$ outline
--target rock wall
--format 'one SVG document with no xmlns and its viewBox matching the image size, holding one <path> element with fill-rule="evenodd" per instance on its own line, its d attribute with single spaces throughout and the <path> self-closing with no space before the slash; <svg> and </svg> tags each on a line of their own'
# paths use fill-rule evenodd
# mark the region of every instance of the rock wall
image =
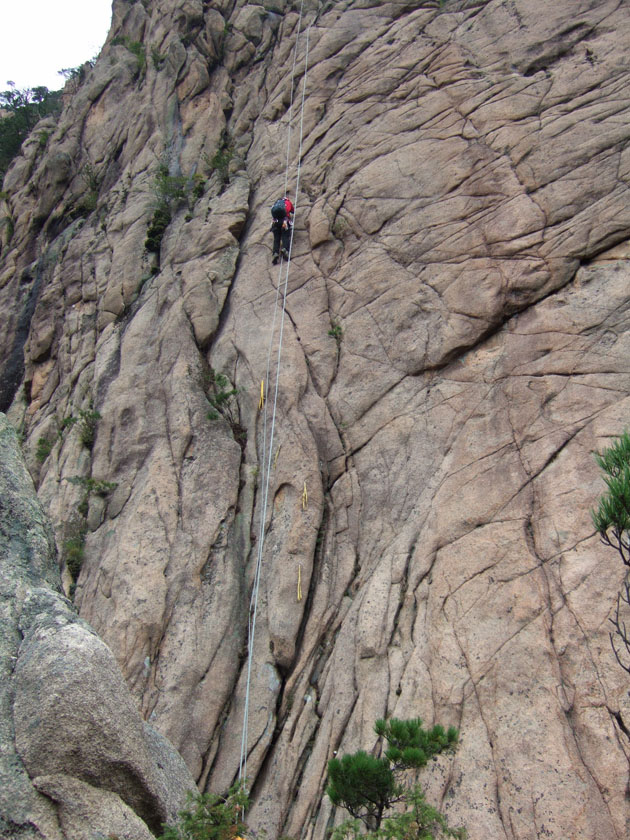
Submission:
<svg viewBox="0 0 630 840">
<path fill-rule="evenodd" d="M 78 522 L 89 529 L 74 601 L 114 652 L 142 715 L 174 743 L 202 788 L 225 789 L 238 771 L 245 689 L 248 610 L 261 526 L 264 437 L 271 417 L 256 406 L 269 365 L 273 395 L 283 273 L 270 264 L 269 206 L 284 188 L 287 147 L 294 186 L 301 124 L 303 141 L 295 233 L 288 283 L 249 715 L 248 770 L 254 798 L 250 821 L 270 834 L 320 839 L 337 815 L 324 796 L 326 762 L 335 752 L 374 747 L 373 721 L 388 714 L 458 725 L 462 746 L 424 773 L 431 797 L 474 838 L 625 838 L 630 830 L 627 799 L 630 711 L 626 676 L 613 659 L 607 624 L 624 571 L 594 535 L 588 511 L 603 488 L 591 453 L 624 429 L 628 412 L 629 66 L 630 12 L 621 0 L 526 0 L 303 3 L 280 2 L 115 2 L 110 36 L 96 64 L 73 89 L 44 149 L 36 131 L 5 178 L 5 211 L 16 223 L 0 257 L 0 304 L 10 315 L 3 336 L 5 394 L 62 550 Z M 230 417 L 213 417 L 214 370 L 239 390 Z M 148 225 L 165 206 L 171 218 L 155 253 L 145 248 Z"/>
<path fill-rule="evenodd" d="M 0 622 L 0 713 L 0 830 L 2 838 L 42 838 L 76 840 L 119 834 L 128 840 L 149 840 L 166 823 L 174 820 L 188 790 L 194 789 L 194 780 L 172 746 L 140 717 L 113 654 L 86 623 L 80 619 L 63 596 L 52 530 L 36 498 L 33 485 L 19 451 L 16 434 L 4 415 L 0 415 L 0 568 L 2 580 Z"/>
</svg>

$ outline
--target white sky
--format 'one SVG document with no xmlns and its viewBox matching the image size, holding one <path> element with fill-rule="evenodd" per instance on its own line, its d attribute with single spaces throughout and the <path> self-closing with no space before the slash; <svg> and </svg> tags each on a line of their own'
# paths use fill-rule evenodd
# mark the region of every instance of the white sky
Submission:
<svg viewBox="0 0 630 840">
<path fill-rule="evenodd" d="M 0 91 L 7 89 L 7 80 L 13 80 L 19 89 L 42 85 L 54 90 L 63 86 L 65 79 L 56 72 L 64 68 L 73 68 L 94 57 L 103 45 L 110 26 L 112 0 L 10 0 L 2 3 L 0 34 Z"/>
</svg>

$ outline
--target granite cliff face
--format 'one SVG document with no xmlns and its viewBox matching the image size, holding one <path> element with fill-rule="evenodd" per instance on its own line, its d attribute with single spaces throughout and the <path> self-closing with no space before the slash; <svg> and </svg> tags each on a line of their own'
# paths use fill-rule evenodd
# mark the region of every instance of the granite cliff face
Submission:
<svg viewBox="0 0 630 840">
<path fill-rule="evenodd" d="M 0 304 L 8 316 L 2 338 L 4 408 L 25 434 L 25 451 L 64 558 L 70 534 L 88 529 L 74 598 L 81 615 L 113 650 L 142 716 L 177 747 L 202 789 L 225 789 L 238 771 L 245 686 L 247 623 L 262 509 L 264 415 L 257 403 L 270 356 L 274 388 L 279 273 L 270 260 L 269 207 L 283 189 L 287 146 L 294 185 L 302 116 L 302 162 L 286 308 L 249 713 L 248 772 L 255 796 L 250 821 L 270 834 L 320 839 L 336 816 L 323 793 L 326 763 L 334 752 L 373 747 L 377 716 L 416 716 L 460 727 L 461 747 L 425 772 L 431 798 L 474 838 L 626 838 L 630 832 L 627 796 L 630 714 L 627 679 L 610 650 L 607 624 L 624 571 L 594 535 L 588 511 L 603 488 L 592 454 L 628 426 L 630 257 L 630 9 L 620 0 L 511 0 L 424 2 L 304 2 L 277 1 L 116 2 L 110 36 L 97 62 L 73 88 L 44 145 L 36 130 L 5 178 L 7 225 L 0 260 Z M 215 370 L 239 390 L 230 418 L 208 419 Z M 147 227 L 162 208 L 170 215 L 156 253 L 146 250 Z"/>
</svg>

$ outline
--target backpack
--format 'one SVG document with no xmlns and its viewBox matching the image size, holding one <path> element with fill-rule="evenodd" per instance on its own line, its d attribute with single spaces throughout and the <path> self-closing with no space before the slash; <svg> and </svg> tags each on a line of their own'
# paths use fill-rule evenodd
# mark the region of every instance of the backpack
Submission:
<svg viewBox="0 0 630 840">
<path fill-rule="evenodd" d="M 271 208 L 271 214 L 275 221 L 281 221 L 285 219 L 286 215 L 286 210 L 284 198 L 281 198 L 274 202 Z"/>
</svg>

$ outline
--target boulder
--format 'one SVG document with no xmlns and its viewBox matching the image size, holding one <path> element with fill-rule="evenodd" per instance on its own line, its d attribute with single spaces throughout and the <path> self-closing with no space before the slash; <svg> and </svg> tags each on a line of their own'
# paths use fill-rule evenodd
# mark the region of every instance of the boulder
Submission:
<svg viewBox="0 0 630 840">
<path fill-rule="evenodd" d="M 0 492 L 3 500 L 0 516 L 2 603 L 1 661 L 4 674 L 0 694 L 2 732 L 0 806 L 0 824 L 8 837 L 40 837 L 72 840 L 87 837 L 86 814 L 94 814 L 92 829 L 131 838 L 150 837 L 167 822 L 174 821 L 188 790 L 194 789 L 194 782 L 174 748 L 140 718 L 112 653 L 87 624 L 80 619 L 62 593 L 54 540 L 50 525 L 37 500 L 17 444 L 17 437 L 3 414 L 0 418 Z"/>
</svg>

